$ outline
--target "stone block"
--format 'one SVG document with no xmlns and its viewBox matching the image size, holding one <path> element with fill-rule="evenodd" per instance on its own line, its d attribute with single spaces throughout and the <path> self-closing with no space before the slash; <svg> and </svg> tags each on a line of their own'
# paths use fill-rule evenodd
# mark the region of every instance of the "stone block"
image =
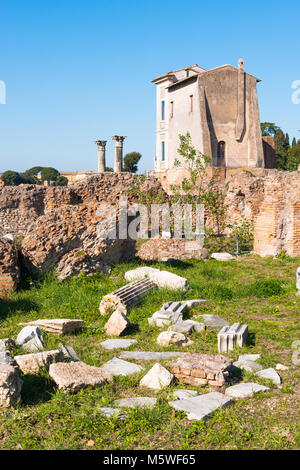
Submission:
<svg viewBox="0 0 300 470">
<path fill-rule="evenodd" d="M 137 280 L 148 279 L 154 282 L 157 286 L 161 288 L 176 289 L 181 289 L 185 290 L 189 288 L 187 280 L 173 273 L 166 271 L 161 271 L 158 269 L 147 267 L 142 267 L 125 273 L 125 280 Z"/>
<path fill-rule="evenodd" d="M 182 352 L 162 352 L 142 351 L 125 351 L 121 353 L 119 357 L 122 359 L 130 359 L 140 361 L 153 361 L 157 362 L 161 360 L 165 360 L 177 357 L 183 354 Z"/>
<path fill-rule="evenodd" d="M 14 406 L 19 403 L 21 399 L 21 395 L 22 381 L 19 376 L 18 369 L 11 365 L 7 364 L 0 364 L 0 407 L 9 408 L 7 407 Z"/>
<path fill-rule="evenodd" d="M 120 310 L 116 310 L 111 316 L 107 322 L 104 327 L 105 330 L 107 335 L 112 336 L 118 336 L 126 330 L 130 325 L 130 323 L 128 319 L 125 314 L 121 311 Z"/>
<path fill-rule="evenodd" d="M 50 364 L 49 374 L 53 381 L 55 382 L 59 389 L 65 392 L 76 392 L 83 388 L 90 386 L 95 387 L 102 385 L 111 379 L 111 375 L 102 368 L 90 366 L 80 361 L 77 362 L 59 363 Z"/>
<path fill-rule="evenodd" d="M 224 408 L 232 404 L 231 398 L 224 395 L 218 392 L 213 392 L 206 394 L 181 400 L 177 400 L 169 402 L 169 405 L 178 410 L 180 410 L 186 413 L 189 420 L 204 420 L 211 416 L 215 411 L 219 409 Z"/>
<path fill-rule="evenodd" d="M 211 254 L 211 258 L 219 261 L 232 261 L 237 259 L 229 253 L 223 252 L 221 253 L 213 253 Z"/>
<path fill-rule="evenodd" d="M 254 373 L 259 371 L 263 369 L 263 367 L 255 361 L 244 360 L 242 361 L 237 361 L 233 363 L 233 367 L 234 366 L 243 370 L 245 370 L 249 372 L 253 372 Z"/>
<path fill-rule="evenodd" d="M 9 351 L 1 351 L 0 354 L 0 364 L 6 364 L 14 366 L 16 365 L 16 363 L 14 359 L 11 355 Z"/>
<path fill-rule="evenodd" d="M 140 381 L 140 386 L 156 390 L 160 390 L 170 385 L 171 381 L 172 383 L 173 376 L 170 372 L 158 363 L 156 363 L 149 371 Z"/>
<path fill-rule="evenodd" d="M 232 350 L 236 347 L 242 347 L 245 343 L 248 336 L 248 325 L 242 325 L 239 323 L 235 323 L 231 326 L 225 326 L 219 331 L 218 336 L 218 351 L 221 353 L 225 353 Z"/>
<path fill-rule="evenodd" d="M 0 352 L 3 352 L 7 350 L 12 350 L 16 348 L 16 345 L 14 340 L 10 338 L 2 338 L 4 339 L 0 339 Z"/>
<path fill-rule="evenodd" d="M 40 369 L 52 363 L 57 362 L 62 362 L 64 359 L 64 355 L 61 350 L 57 349 L 58 350 L 53 350 L 14 356 L 14 358 L 18 366 L 23 373 L 24 374 L 38 374 Z"/>
<path fill-rule="evenodd" d="M 51 333 L 60 334 L 70 334 L 81 329 L 83 325 L 83 320 L 75 319 L 41 319 L 25 323 L 19 323 L 20 326 L 36 326 L 43 330 Z"/>
<path fill-rule="evenodd" d="M 256 360 L 261 359 L 261 354 L 243 354 L 239 356 L 238 361 L 258 361 Z"/>
<path fill-rule="evenodd" d="M 200 315 L 196 318 L 199 318 L 201 322 L 205 323 L 206 328 L 213 329 L 219 331 L 222 327 L 227 326 L 229 326 L 228 322 L 223 319 L 217 315 L 213 314 L 202 314 L 204 315 Z"/>
</svg>

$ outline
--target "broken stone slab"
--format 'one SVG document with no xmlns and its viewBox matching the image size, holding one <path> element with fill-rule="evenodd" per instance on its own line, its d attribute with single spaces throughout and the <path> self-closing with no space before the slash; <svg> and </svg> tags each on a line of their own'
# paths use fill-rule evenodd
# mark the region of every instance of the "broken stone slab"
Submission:
<svg viewBox="0 0 300 470">
<path fill-rule="evenodd" d="M 16 343 L 18 347 L 22 347 L 25 351 L 30 352 L 34 352 L 38 351 L 43 350 L 44 346 L 44 342 L 40 328 L 36 326 L 27 326 L 21 330 L 16 339 Z"/>
<path fill-rule="evenodd" d="M 139 303 L 143 297 L 158 286 L 153 282 L 148 279 L 143 279 L 141 280 L 135 281 L 122 287 L 111 293 L 103 297 L 100 303 L 99 309 L 101 314 L 105 315 L 110 312 L 114 312 L 117 309 L 121 311 L 125 314 L 133 307 Z"/>
<path fill-rule="evenodd" d="M 133 344 L 137 342 L 137 340 L 133 339 L 109 339 L 100 343 L 102 347 L 103 347 L 107 350 L 121 349 L 125 349 L 129 347 Z"/>
<path fill-rule="evenodd" d="M 261 354 L 243 354 L 239 356 L 238 361 L 258 361 L 256 360 L 261 359 Z"/>
<path fill-rule="evenodd" d="M 2 338 L 4 339 L 0 339 L 0 352 L 3 352 L 7 350 L 9 351 L 15 349 L 16 347 L 15 341 L 13 339 L 9 338 Z"/>
<path fill-rule="evenodd" d="M 20 379 L 18 369 L 11 365 L 7 364 L 0 364 L 0 407 L 8 408 L 8 407 L 17 405 L 21 399 L 21 390 L 23 381 Z"/>
<path fill-rule="evenodd" d="M 176 331 L 176 332 L 189 334 L 193 332 L 194 331 L 198 332 L 202 332 L 205 331 L 205 324 L 203 323 L 191 320 L 183 320 L 185 321 L 178 322 L 167 329 L 170 331 Z"/>
<path fill-rule="evenodd" d="M 198 395 L 198 392 L 194 390 L 182 389 L 178 389 L 173 391 L 173 397 L 179 400 L 190 398 Z"/>
<path fill-rule="evenodd" d="M 149 371 L 140 381 L 140 386 L 148 388 L 155 390 L 160 390 L 170 385 L 173 379 L 173 374 L 171 373 L 165 368 L 158 363 L 156 363 Z"/>
<path fill-rule="evenodd" d="M 246 371 L 255 373 L 262 370 L 263 368 L 261 365 L 254 361 L 246 360 L 242 361 L 237 361 L 233 363 L 233 366 L 241 369 Z"/>
<path fill-rule="evenodd" d="M 161 360 L 166 360 L 177 357 L 183 354 L 182 352 L 162 352 L 140 351 L 123 351 L 119 357 L 122 359 L 130 359 L 140 361 L 155 361 L 157 362 Z"/>
<path fill-rule="evenodd" d="M 226 353 L 233 350 L 236 347 L 242 347 L 245 343 L 248 336 L 248 326 L 244 324 L 243 326 L 239 323 L 235 323 L 231 326 L 225 326 L 219 331 L 218 336 L 218 351 L 221 353 Z"/>
<path fill-rule="evenodd" d="M 159 269 L 146 267 L 142 267 L 134 270 L 129 271 L 125 273 L 125 280 L 139 280 L 148 279 L 154 282 L 157 286 L 161 288 L 176 289 L 186 290 L 190 287 L 186 279 L 168 271 L 160 271 Z"/>
<path fill-rule="evenodd" d="M 223 388 L 229 375 L 229 371 L 232 365 L 232 360 L 221 355 L 217 355 L 197 353 L 185 353 L 177 359 L 172 362 L 171 367 L 171 371 L 180 382 L 196 386 L 203 386 L 208 384 L 213 387 Z"/>
<path fill-rule="evenodd" d="M 80 359 L 77 355 L 73 348 L 71 346 L 60 343 L 60 345 L 59 346 L 63 355 L 65 360 L 69 362 L 71 361 L 74 362 L 80 361 Z"/>
<path fill-rule="evenodd" d="M 275 385 L 280 385 L 281 383 L 281 379 L 279 375 L 276 371 L 276 370 L 272 368 L 267 368 L 269 369 L 264 369 L 257 372 L 256 375 L 262 378 L 268 379 L 272 381 Z"/>
<path fill-rule="evenodd" d="M 201 319 L 207 328 L 211 329 L 218 330 L 218 331 L 225 326 L 229 326 L 228 322 L 227 322 L 223 319 L 217 315 L 213 314 L 205 314 L 197 316 L 197 318 Z"/>
<path fill-rule="evenodd" d="M 103 365 L 100 367 L 110 373 L 113 376 L 120 376 L 118 375 L 126 376 L 135 374 L 139 373 L 144 369 L 141 366 L 127 361 L 125 361 L 116 357 L 113 358 Z"/>
<path fill-rule="evenodd" d="M 184 335 L 175 331 L 165 331 L 161 333 L 160 334 L 157 339 L 157 343 L 161 346 L 167 346 L 174 345 L 182 347 L 183 346 L 187 346 L 193 344 L 193 342 Z"/>
<path fill-rule="evenodd" d="M 265 392 L 270 390 L 269 388 L 255 383 L 241 383 L 227 388 L 225 392 L 225 395 L 230 397 L 234 399 L 238 399 L 251 398 L 253 397 L 255 393 L 261 392 Z"/>
<path fill-rule="evenodd" d="M 102 368 L 88 365 L 83 362 L 80 361 L 76 362 L 67 362 L 69 363 L 62 362 L 50 364 L 49 375 L 61 391 L 66 392 L 76 392 L 83 388 L 90 386 L 93 387 L 99 386 L 111 380 L 111 376 L 107 371 Z"/>
<path fill-rule="evenodd" d="M 116 310 L 110 317 L 106 324 L 105 324 L 104 328 L 108 336 L 118 336 L 126 330 L 130 325 L 130 323 L 128 319 L 125 314 L 121 311 L 120 310 Z"/>
<path fill-rule="evenodd" d="M 20 326 L 36 326 L 43 330 L 51 333 L 60 334 L 70 334 L 81 329 L 83 325 L 83 320 L 75 319 L 68 319 L 62 318 L 64 319 L 41 319 L 24 323 L 19 323 Z"/>
<path fill-rule="evenodd" d="M 236 260 L 236 258 L 232 255 L 229 253 L 223 252 L 219 252 L 221 253 L 212 253 L 211 258 L 220 261 L 229 261 Z"/>
<path fill-rule="evenodd" d="M 187 307 L 192 308 L 195 306 L 201 305 L 202 304 L 208 301 L 205 299 L 193 299 L 191 300 L 187 300 L 183 302 Z"/>
<path fill-rule="evenodd" d="M 54 362 L 60 362 L 64 360 L 64 356 L 62 350 L 56 349 L 58 350 L 53 350 L 14 356 L 14 358 L 18 366 L 23 373 L 24 374 L 38 374 L 40 369 Z"/>
<path fill-rule="evenodd" d="M 142 407 L 146 407 L 151 409 L 154 408 L 157 402 L 157 398 L 149 397 L 130 397 L 132 398 L 127 398 L 119 399 L 115 400 L 115 404 L 120 407 L 127 407 L 131 408 Z"/>
<path fill-rule="evenodd" d="M 105 417 L 110 418 L 115 418 L 123 420 L 125 416 L 124 415 L 120 409 L 108 407 L 99 407 L 97 408 Z"/>
<path fill-rule="evenodd" d="M 181 400 L 177 400 L 169 402 L 169 405 L 178 410 L 180 410 L 186 413 L 189 420 L 204 420 L 211 416 L 216 410 L 227 407 L 233 403 L 231 398 L 224 395 L 224 394 L 217 392 L 210 392 L 210 393 L 186 399 Z"/>
<path fill-rule="evenodd" d="M 0 354 L 0 364 L 5 364 L 9 365 L 16 366 L 16 362 L 15 361 L 12 357 L 9 351 L 5 350 L 7 351 L 1 351 Z"/>
</svg>

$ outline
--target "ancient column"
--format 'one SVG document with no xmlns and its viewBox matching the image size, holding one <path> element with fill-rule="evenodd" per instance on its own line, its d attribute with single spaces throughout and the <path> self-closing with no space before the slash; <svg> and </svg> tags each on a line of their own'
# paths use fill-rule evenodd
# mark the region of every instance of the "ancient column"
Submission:
<svg viewBox="0 0 300 470">
<path fill-rule="evenodd" d="M 103 141 L 99 140 L 94 142 L 97 146 L 98 164 L 98 173 L 106 172 L 105 171 L 105 159 L 106 145 L 107 141 Z"/>
<path fill-rule="evenodd" d="M 114 167 L 114 171 L 117 172 L 122 172 L 123 151 L 123 141 L 125 140 L 126 136 L 118 136 L 114 135 L 116 136 L 112 136 L 112 138 L 115 142 L 115 150 Z"/>
</svg>

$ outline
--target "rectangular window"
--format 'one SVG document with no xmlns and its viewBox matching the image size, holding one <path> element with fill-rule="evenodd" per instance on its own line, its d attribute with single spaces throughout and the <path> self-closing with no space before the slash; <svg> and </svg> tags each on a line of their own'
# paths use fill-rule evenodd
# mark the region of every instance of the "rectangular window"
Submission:
<svg viewBox="0 0 300 470">
<path fill-rule="evenodd" d="M 162 153 L 162 161 L 165 161 L 165 143 L 163 140 L 161 143 L 162 145 L 162 149 L 161 147 Z"/>
<path fill-rule="evenodd" d="M 170 103 L 170 117 L 173 118 L 174 114 L 174 103 L 172 100 Z"/>
<path fill-rule="evenodd" d="M 193 112 L 193 95 L 190 95 L 190 112 Z"/>
<path fill-rule="evenodd" d="M 165 119 L 165 101 L 161 101 L 161 120 L 164 121 Z"/>
</svg>

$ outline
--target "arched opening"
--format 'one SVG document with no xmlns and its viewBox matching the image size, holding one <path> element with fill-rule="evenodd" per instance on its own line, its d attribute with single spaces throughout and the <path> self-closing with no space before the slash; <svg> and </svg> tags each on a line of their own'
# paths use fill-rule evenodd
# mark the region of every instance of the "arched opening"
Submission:
<svg viewBox="0 0 300 470">
<path fill-rule="evenodd" d="M 225 165 L 225 145 L 226 145 L 224 141 L 220 141 L 218 142 L 217 159 L 217 166 L 221 166 L 224 167 Z"/>
</svg>

